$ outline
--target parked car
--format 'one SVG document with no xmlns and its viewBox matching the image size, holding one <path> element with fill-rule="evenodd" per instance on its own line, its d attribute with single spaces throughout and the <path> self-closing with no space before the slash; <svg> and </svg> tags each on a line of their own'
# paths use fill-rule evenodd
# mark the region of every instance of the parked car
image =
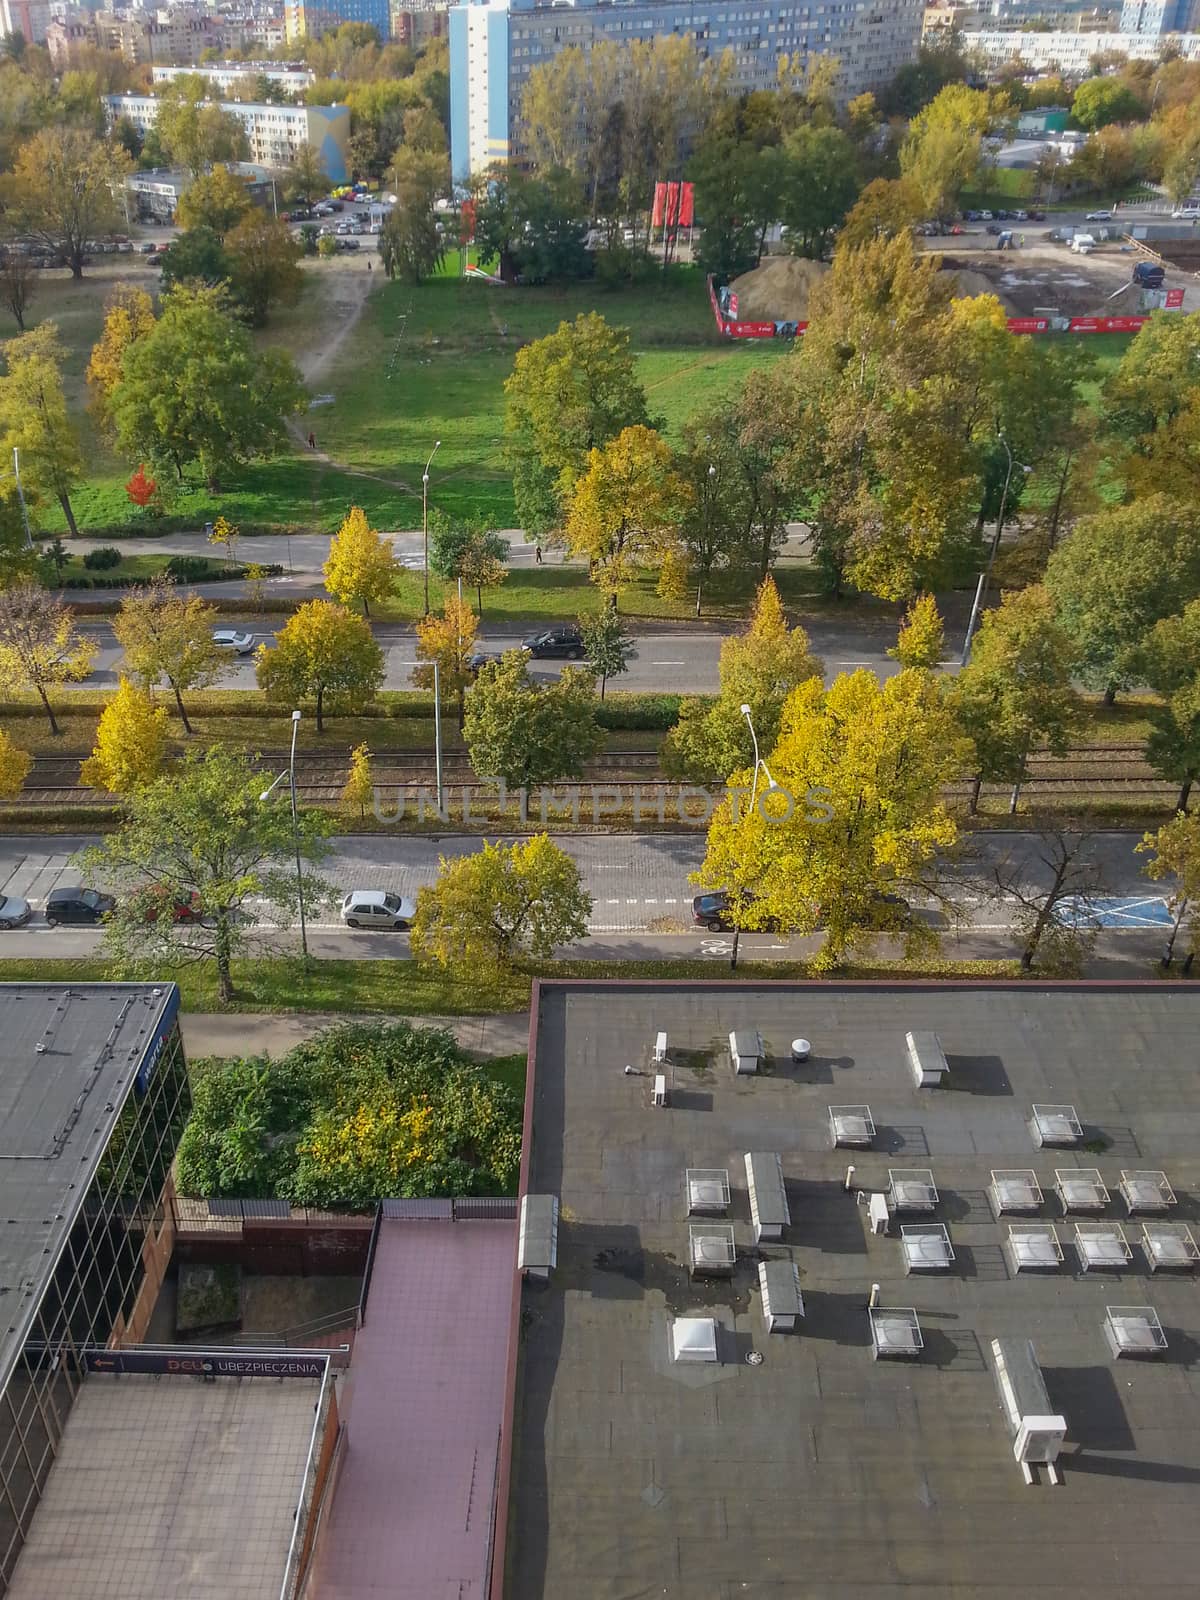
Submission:
<svg viewBox="0 0 1200 1600">
<path fill-rule="evenodd" d="M 356 889 L 345 894 L 341 907 L 343 919 L 349 928 L 359 928 L 404 931 L 410 927 L 416 912 L 415 899 L 380 890 Z"/>
<path fill-rule="evenodd" d="M 963 221 L 973 222 L 980 220 L 981 214 L 976 210 L 966 210 L 963 214 Z"/>
<path fill-rule="evenodd" d="M 232 629 L 224 628 L 215 630 L 212 634 L 212 642 L 221 648 L 231 651 L 240 656 L 251 653 L 255 648 L 253 635 Z"/>
<path fill-rule="evenodd" d="M 1200 219 L 1200 206 L 1188 205 L 1175 209 L 1172 213 L 1172 218 L 1176 220 L 1185 220 L 1194 222 Z"/>
<path fill-rule="evenodd" d="M 977 213 L 977 217 L 971 220 L 979 220 L 985 222 L 996 220 L 993 212 L 989 210 L 981 210 Z"/>
<path fill-rule="evenodd" d="M 154 241 L 145 241 L 138 246 L 138 249 L 141 254 L 150 255 L 156 252 L 157 247 Z"/>
<path fill-rule="evenodd" d="M 1111 210 L 1105 209 L 1100 209 L 1086 214 L 1085 220 L 1088 222 L 1107 222 L 1112 220 L 1113 214 Z"/>
<path fill-rule="evenodd" d="M 344 251 L 357 251 L 360 247 L 360 243 L 358 239 L 353 237 L 343 237 L 336 240 L 337 249 Z"/>
<path fill-rule="evenodd" d="M 1011 220 L 1020 221 L 1025 221 L 1030 220 L 1031 214 L 1025 210 L 1021 209 L 1010 211 L 1009 216 Z"/>
<path fill-rule="evenodd" d="M 722 932 L 733 931 L 734 926 L 729 909 L 729 896 L 727 891 L 720 890 L 700 894 L 693 898 L 692 907 L 693 923 L 712 932 Z M 779 925 L 775 919 L 768 919 L 765 923 L 754 931 L 777 931 Z M 746 906 L 753 905 L 753 895 L 746 895 L 744 899 Z"/>
<path fill-rule="evenodd" d="M 577 626 L 567 624 L 559 625 L 530 634 L 522 642 L 522 647 L 536 659 L 559 657 L 571 659 L 582 659 L 586 653 L 583 638 Z"/>
<path fill-rule="evenodd" d="M 20 897 L 4 896 L 0 898 L 0 931 L 8 931 L 25 925 L 30 919 L 33 912 L 28 901 Z"/>
<path fill-rule="evenodd" d="M 94 925 L 102 921 L 116 904 L 114 896 L 88 888 L 75 886 L 57 888 L 46 897 L 45 918 L 48 925 L 54 927 L 63 924 Z"/>
<path fill-rule="evenodd" d="M 202 903 L 198 894 L 193 891 L 178 891 L 165 884 L 151 882 L 130 897 L 131 904 L 144 922 L 153 923 L 161 919 L 175 923 L 197 922 L 202 918 Z"/>
<path fill-rule="evenodd" d="M 482 649 L 477 649 L 467 659 L 466 664 L 468 669 L 473 675 L 478 673 L 485 666 L 501 659 L 500 654 Z"/>
<path fill-rule="evenodd" d="M 1039 222 L 1045 222 L 1047 214 L 1044 210 L 1034 209 L 1030 209 L 1027 214 L 1027 220 Z"/>
</svg>

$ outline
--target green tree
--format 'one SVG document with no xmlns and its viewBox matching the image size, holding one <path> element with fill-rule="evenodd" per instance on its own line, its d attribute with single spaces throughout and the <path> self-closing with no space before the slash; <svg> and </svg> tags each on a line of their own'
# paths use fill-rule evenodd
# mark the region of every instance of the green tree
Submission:
<svg viewBox="0 0 1200 1600">
<path fill-rule="evenodd" d="M 220 242 L 251 211 L 252 205 L 245 181 L 223 164 L 217 164 L 205 175 L 195 178 L 180 197 L 176 211 L 176 222 L 183 231 L 206 226 Z"/>
<path fill-rule="evenodd" d="M 398 568 L 392 540 L 381 536 L 378 530 L 371 527 L 364 510 L 353 506 L 330 543 L 329 554 L 323 568 L 327 591 L 343 605 L 361 604 L 364 617 L 369 615 L 369 603 L 386 600 L 392 593 Z"/>
<path fill-rule="evenodd" d="M 738 413 L 732 415 L 727 401 L 690 419 L 683 429 L 683 448 L 675 454 L 674 471 L 681 488 L 678 535 L 695 588 L 695 611 L 700 616 L 704 589 L 715 573 L 753 562 L 757 553 L 756 503 L 752 475 L 747 472 L 746 449 L 740 435 Z"/>
<path fill-rule="evenodd" d="M 1093 132 L 1110 124 L 1140 121 L 1146 116 L 1146 106 L 1123 79 L 1104 76 L 1086 79 L 1076 87 L 1071 104 L 1072 119 L 1081 127 Z"/>
<path fill-rule="evenodd" d="M 458 722 L 461 730 L 465 714 L 465 692 L 475 676 L 471 661 L 474 652 L 479 619 L 465 600 L 452 593 L 446 596 L 442 615 L 432 614 L 416 621 L 416 665 L 411 676 L 416 687 L 432 690 L 435 682 L 434 665 L 437 665 L 437 681 L 440 693 L 456 697 Z"/>
<path fill-rule="evenodd" d="M 850 138 L 840 128 L 808 124 L 795 129 L 785 141 L 781 215 L 789 231 L 789 246 L 796 254 L 820 260 L 830 237 L 856 199 L 860 187 L 857 152 Z"/>
<path fill-rule="evenodd" d="M 123 596 L 113 623 L 114 635 L 124 654 L 123 665 L 134 681 L 150 692 L 165 683 L 171 690 L 186 734 L 193 733 L 182 698 L 183 692 L 209 687 L 218 680 L 227 660 L 211 636 L 219 618 L 216 608 L 193 593 L 181 593 L 166 576 L 158 576 L 147 585 L 134 587 Z"/>
<path fill-rule="evenodd" d="M 753 928 L 771 923 L 786 932 L 825 932 L 824 944 L 815 961 L 820 970 L 835 967 L 881 932 L 901 935 L 909 952 L 934 945 L 937 934 L 924 920 L 908 917 L 900 897 L 909 891 L 936 892 L 939 857 L 955 844 L 958 830 L 942 799 L 944 787 L 960 770 L 964 745 L 935 679 L 929 673 L 903 671 L 882 683 L 865 670 L 838 677 L 828 691 L 813 677 L 792 691 L 784 708 L 780 736 L 767 762 L 777 795 L 749 768 L 733 773 L 730 792 L 710 823 L 705 861 L 697 879 L 702 885 L 727 887 L 740 907 L 741 925 Z M 748 805 L 755 787 L 762 804 Z"/>
<path fill-rule="evenodd" d="M 971 814 L 976 812 L 982 781 L 1004 781 L 1013 785 L 1010 812 L 1015 812 L 1029 755 L 1039 744 L 1064 755 L 1081 713 L 1073 682 L 1077 658 L 1071 638 L 1057 616 L 1054 600 L 1043 587 L 1034 586 L 1004 597 L 999 608 L 985 612 L 968 663 L 956 679 L 948 701 L 962 729 L 973 743 L 976 774 L 970 804 Z"/>
<path fill-rule="evenodd" d="M 983 162 L 983 138 L 1011 120 L 1012 108 L 1002 91 L 970 89 L 960 82 L 946 85 L 927 106 L 913 117 L 900 151 L 901 174 L 912 181 L 921 194 L 929 216 L 944 216 L 954 211 L 961 191 L 975 181 Z"/>
<path fill-rule="evenodd" d="M 1151 707 L 1149 714 L 1152 729 L 1146 745 L 1146 760 L 1162 776 L 1181 785 L 1175 809 L 1186 812 L 1192 786 L 1200 772 L 1200 599 L 1191 601 L 1179 614 L 1160 620 L 1150 631 L 1141 650 L 1139 665 L 1146 680 L 1162 697 L 1162 703 Z"/>
<path fill-rule="evenodd" d="M 91 133 L 68 126 L 45 126 L 18 149 L 12 171 L 0 180 L 0 201 L 6 210 L 5 224 L 41 242 L 53 254 L 62 258 L 76 280 L 81 279 L 88 240 L 115 229 L 119 215 L 115 197 L 131 164 L 122 150 L 99 142 Z"/>
<path fill-rule="evenodd" d="M 115 695 L 106 703 L 99 720 L 93 753 L 82 762 L 80 777 L 82 783 L 120 795 L 128 795 L 159 776 L 166 762 L 168 741 L 166 708 L 156 705 L 150 694 L 122 677 Z"/>
<path fill-rule="evenodd" d="M 1138 681 L 1138 653 L 1152 626 L 1200 593 L 1200 516 L 1191 505 L 1153 494 L 1128 505 L 1112 506 L 1080 521 L 1054 551 L 1047 566 L 1045 584 L 1058 606 L 1060 621 L 1077 651 L 1080 676 L 1087 686 L 1103 690 L 1109 704 L 1118 690 Z"/>
<path fill-rule="evenodd" d="M 1200 920 L 1200 813 L 1188 814 L 1181 811 L 1154 833 L 1147 832 L 1135 848 L 1138 853 L 1152 855 L 1142 871 L 1153 881 L 1174 880 L 1169 903 L 1173 919 L 1163 964 L 1169 968 L 1178 934 L 1186 918 L 1189 925 L 1193 955 L 1197 941 L 1196 935 Z"/>
<path fill-rule="evenodd" d="M 330 181 L 322 166 L 318 151 L 308 142 L 297 147 L 284 179 L 284 193 L 289 202 L 301 202 L 308 206 L 317 197 L 328 192 Z"/>
<path fill-rule="evenodd" d="M 262 801 L 262 770 L 248 757 L 216 745 L 189 753 L 177 767 L 129 795 L 126 818 L 116 830 L 80 854 L 85 875 L 123 892 L 105 927 L 105 941 L 113 956 L 137 970 L 151 971 L 199 962 L 215 963 L 219 996 L 224 1003 L 234 998 L 232 963 L 238 953 L 261 942 L 260 928 L 265 922 L 274 933 L 290 926 L 299 909 L 295 855 L 311 866 L 326 856 L 329 822 L 321 814 L 303 809 L 294 824 L 288 805 Z M 148 878 L 170 903 L 194 903 L 199 915 L 182 923 L 169 915 L 147 916 L 142 897 Z M 303 878 L 304 904 L 311 913 L 329 893 L 325 885 L 309 872 Z"/>
<path fill-rule="evenodd" d="M 479 852 L 440 860 L 438 882 L 420 890 L 412 933 L 413 952 L 418 962 L 474 972 L 508 968 L 519 954 L 547 960 L 558 946 L 585 938 L 593 900 L 583 889 L 578 866 L 543 833 L 523 843 L 508 846 L 484 842 Z"/>
<path fill-rule="evenodd" d="M 926 594 L 918 597 L 907 610 L 901 624 L 896 646 L 888 651 L 906 669 L 935 668 L 940 664 L 944 651 L 944 629 L 934 596 Z"/>
<path fill-rule="evenodd" d="M 51 731 L 56 736 L 61 732 L 49 700 L 49 690 L 88 674 L 96 648 L 91 640 L 77 631 L 72 613 L 59 599 L 25 578 L 0 591 L 0 690 L 7 693 L 17 690 L 30 690 L 36 693 L 47 715 Z"/>
<path fill-rule="evenodd" d="M 483 523 L 450 518 L 437 513 L 431 520 L 430 541 L 430 564 L 433 571 L 446 580 L 461 579 L 464 584 L 476 589 L 478 613 L 482 616 L 482 588 L 498 586 L 507 579 L 508 545 L 502 537 Z"/>
<path fill-rule="evenodd" d="M 1135 494 L 1165 492 L 1183 500 L 1193 497 L 1200 486 L 1200 471 L 1196 464 L 1196 447 L 1200 439 L 1200 407 L 1197 403 L 1195 378 L 1200 357 L 1200 312 L 1188 315 L 1155 313 L 1134 339 L 1102 389 L 1102 418 L 1104 431 L 1127 452 L 1122 463 L 1125 479 Z"/>
<path fill-rule="evenodd" d="M 511 283 L 519 276 L 527 283 L 566 281 L 591 276 L 593 259 L 585 247 L 587 224 L 578 182 L 570 173 L 553 169 L 531 176 L 503 165 L 493 172 L 476 208 L 475 239 L 481 258 L 498 258 L 500 276 Z"/>
<path fill-rule="evenodd" d="M 435 203 L 447 182 L 445 157 L 401 147 L 397 152 L 389 178 L 396 196 L 395 204 L 385 221 L 379 240 L 380 259 L 389 278 L 398 278 L 417 285 L 435 269 L 443 254 L 442 236 L 438 233 Z"/>
<path fill-rule="evenodd" d="M 215 164 L 249 159 L 249 148 L 244 127 L 236 115 L 222 111 L 216 103 L 208 101 L 208 81 L 201 75 L 183 74 L 164 86 L 158 96 L 155 130 L 160 145 L 172 163 L 183 167 L 195 177 L 206 172 Z"/>
<path fill-rule="evenodd" d="M 299 261 L 303 251 L 302 245 L 292 234 L 285 220 L 269 216 L 255 207 L 232 228 L 226 242 L 230 265 L 230 286 L 235 297 L 251 326 L 260 327 L 266 322 L 270 308 L 276 304 L 292 305 L 299 299 L 303 283 Z"/>
<path fill-rule="evenodd" d="M 34 297 L 38 279 L 38 270 L 28 256 L 0 245 L 0 300 L 16 321 L 19 333 L 26 330 L 25 315 Z"/>
<path fill-rule="evenodd" d="M 68 413 L 61 372 L 63 352 L 57 338 L 57 325 L 49 321 L 11 340 L 2 347 L 7 370 L 0 378 L 0 453 L 11 462 L 13 449 L 19 449 L 24 484 L 36 497 L 57 500 L 72 535 L 79 533 L 69 495 L 82 475 L 82 460 L 78 439 Z"/>
<path fill-rule="evenodd" d="M 500 660 L 482 666 L 467 703 L 463 734 L 476 772 L 483 778 L 503 780 L 508 786 L 524 788 L 582 775 L 584 763 L 601 749 L 605 737 L 597 722 L 595 687 L 590 673 L 568 668 L 551 684 L 537 684 L 530 679 L 524 652 L 509 651 Z"/>
<path fill-rule="evenodd" d="M 702 270 L 729 279 L 759 264 L 769 227 L 781 217 L 790 168 L 782 152 L 774 143 L 763 145 L 752 135 L 728 130 L 714 124 L 700 141 L 687 169 L 695 188 L 695 206 L 705 223 L 697 255 Z"/>
<path fill-rule="evenodd" d="M 633 578 L 637 565 L 659 566 L 666 552 L 676 544 L 682 489 L 673 472 L 670 446 L 652 429 L 639 425 L 627 428 L 603 446 L 590 450 L 585 470 L 575 483 L 565 526 L 565 540 L 571 554 L 588 560 L 590 574 L 615 605 L 619 590 Z"/>
<path fill-rule="evenodd" d="M 162 255 L 160 266 L 160 280 L 165 293 L 180 285 L 213 287 L 229 284 L 233 269 L 230 255 L 211 228 L 200 224 L 175 237 Z"/>
<path fill-rule="evenodd" d="M 372 701 L 385 676 L 384 656 L 366 621 L 333 603 L 317 599 L 301 604 L 277 635 L 274 649 L 260 649 L 256 661 L 258 684 L 269 701 L 294 705 L 307 700 L 314 702 L 317 734 L 324 731 L 323 714 L 328 709 L 340 714 L 357 712 Z"/>
<path fill-rule="evenodd" d="M 178 288 L 166 297 L 155 328 L 132 345 L 122 360 L 122 377 L 111 399 L 111 411 L 118 442 L 129 459 L 151 461 L 160 471 L 170 467 L 181 480 L 185 467 L 197 463 L 210 489 L 218 490 L 222 474 L 241 462 L 277 453 L 286 442 L 285 418 L 302 408 L 305 395 L 292 359 L 276 351 L 256 352 L 245 329 L 226 311 L 219 290 Z"/>
<path fill-rule="evenodd" d="M 599 678 L 599 699 L 604 700 L 607 681 L 628 671 L 629 658 L 633 652 L 633 641 L 626 633 L 618 613 L 611 607 L 604 607 L 598 612 L 582 615 L 578 620 L 586 656 L 592 673 Z"/>
</svg>

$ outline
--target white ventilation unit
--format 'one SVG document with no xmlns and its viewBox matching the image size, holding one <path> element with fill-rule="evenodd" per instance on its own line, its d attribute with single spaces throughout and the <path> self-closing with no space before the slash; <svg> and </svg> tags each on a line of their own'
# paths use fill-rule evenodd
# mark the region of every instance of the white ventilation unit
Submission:
<svg viewBox="0 0 1200 1600">
<path fill-rule="evenodd" d="M 734 1073 L 738 1075 L 756 1074 L 765 1055 L 763 1044 L 760 1034 L 755 1030 L 734 1030 L 729 1033 L 729 1047 Z"/>
<path fill-rule="evenodd" d="M 993 1212 L 997 1217 L 1006 1213 L 1034 1213 L 1041 1209 L 1043 1194 L 1035 1172 L 1027 1169 L 1000 1169 L 991 1171 L 988 1195 Z"/>
<path fill-rule="evenodd" d="M 755 1242 L 782 1240 L 784 1230 L 790 1223 L 790 1213 L 784 1182 L 781 1158 L 777 1153 L 747 1152 L 745 1158 L 749 1201 Z"/>
<path fill-rule="evenodd" d="M 870 1193 L 869 1202 L 869 1219 L 871 1232 L 875 1235 L 886 1235 L 889 1231 L 891 1216 L 887 1195 L 879 1192 Z"/>
<path fill-rule="evenodd" d="M 685 1183 L 689 1214 L 709 1213 L 721 1214 L 728 1210 L 730 1202 L 730 1188 L 727 1170 L 688 1168 L 685 1174 Z"/>
<path fill-rule="evenodd" d="M 1129 1213 L 1165 1213 L 1178 1202 L 1164 1172 L 1149 1170 L 1121 1170 L 1119 1191 L 1124 1199 Z"/>
<path fill-rule="evenodd" d="M 714 1363 L 718 1360 L 717 1345 L 717 1324 L 714 1318 L 677 1318 L 672 1321 L 670 1330 L 672 1360 L 678 1363 Z"/>
<path fill-rule="evenodd" d="M 935 1223 L 901 1226 L 901 1243 L 906 1273 L 919 1272 L 940 1272 L 949 1270 L 955 1259 L 949 1235 L 944 1225 Z"/>
<path fill-rule="evenodd" d="M 1010 1222 L 1005 1248 L 1014 1272 L 1056 1270 L 1064 1262 L 1064 1252 L 1053 1223 L 1040 1221 Z"/>
<path fill-rule="evenodd" d="M 736 1261 L 736 1248 L 733 1226 L 728 1224 L 692 1224 L 689 1230 L 689 1254 L 691 1273 L 696 1276 L 728 1276 L 732 1274 Z"/>
<path fill-rule="evenodd" d="M 1121 1271 L 1128 1267 L 1132 1259 L 1132 1251 L 1121 1225 L 1114 1221 L 1079 1222 L 1075 1227 L 1075 1245 L 1082 1271 L 1097 1270 Z"/>
<path fill-rule="evenodd" d="M 1160 1269 L 1193 1270 L 1200 1256 L 1200 1247 L 1188 1226 L 1181 1224 L 1176 1225 L 1157 1222 L 1148 1222 L 1142 1225 L 1141 1244 L 1151 1273 Z"/>
<path fill-rule="evenodd" d="M 869 1105 L 844 1105 L 828 1107 L 831 1138 L 833 1147 L 868 1148 L 872 1145 L 876 1131 Z"/>
<path fill-rule="evenodd" d="M 919 1359 L 924 1344 L 917 1312 L 911 1308 L 888 1308 L 876 1307 L 869 1310 L 872 1340 L 873 1359 Z"/>
<path fill-rule="evenodd" d="M 1030 1122 L 1030 1131 L 1035 1146 L 1071 1147 L 1082 1143 L 1083 1131 L 1074 1106 L 1065 1104 L 1033 1104 Z"/>
<path fill-rule="evenodd" d="M 892 1211 L 897 1213 L 932 1212 L 937 1208 L 938 1194 L 931 1169 L 888 1169 L 889 1184 L 888 1197 Z"/>
<path fill-rule="evenodd" d="M 547 1278 L 557 1263 L 557 1246 L 559 1211 L 559 1201 L 556 1195 L 527 1194 L 521 1198 L 518 1249 L 518 1269 L 534 1277 Z"/>
<path fill-rule="evenodd" d="M 1055 1188 L 1064 1214 L 1072 1212 L 1099 1212 L 1106 1208 L 1111 1198 L 1098 1169 L 1073 1168 L 1055 1170 Z"/>
<path fill-rule="evenodd" d="M 939 1087 L 948 1074 L 949 1068 L 938 1034 L 932 1031 L 923 1030 L 908 1032 L 905 1037 L 906 1055 L 915 1083 L 920 1087 Z"/>
<path fill-rule="evenodd" d="M 1054 1463 L 1067 1436 L 1066 1418 L 1052 1412 L 1042 1373 L 1031 1341 L 1018 1339 L 992 1339 L 990 1346 L 997 1386 L 1012 1440 L 1014 1457 L 1021 1466 L 1027 1484 L 1034 1484 L 1032 1465 L 1045 1463 L 1051 1483 L 1059 1483 Z"/>
<path fill-rule="evenodd" d="M 665 1063 L 668 1058 L 668 1037 L 666 1031 L 657 1031 L 653 1054 L 653 1061 L 657 1064 Z"/>
<path fill-rule="evenodd" d="M 758 1273 L 764 1314 L 769 1332 L 794 1331 L 797 1320 L 804 1317 L 804 1306 L 800 1286 L 799 1269 L 791 1260 L 770 1260 L 759 1262 Z"/>
<path fill-rule="evenodd" d="M 669 1103 L 669 1094 L 666 1075 L 661 1073 L 654 1075 L 652 1098 L 652 1105 L 656 1107 L 666 1107 Z"/>
<path fill-rule="evenodd" d="M 1159 1356 L 1167 1349 L 1167 1339 L 1155 1309 L 1150 1306 L 1108 1306 L 1105 1312 L 1104 1331 L 1114 1358 L 1125 1356 Z"/>
</svg>

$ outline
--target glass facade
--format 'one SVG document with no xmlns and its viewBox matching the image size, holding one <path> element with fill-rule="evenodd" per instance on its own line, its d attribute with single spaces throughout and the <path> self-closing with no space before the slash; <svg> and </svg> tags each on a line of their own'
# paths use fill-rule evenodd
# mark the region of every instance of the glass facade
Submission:
<svg viewBox="0 0 1200 1600">
<path fill-rule="evenodd" d="M 185 1060 L 177 1023 L 172 1024 L 149 1072 L 143 1067 L 121 1113 L 37 1309 L 21 1355 L 0 1397 L 0 1596 L 5 1593 L 60 1440 L 71 1405 L 83 1379 L 81 1349 L 141 1338 L 170 1252 L 173 1224 L 166 1193 L 172 1160 L 191 1105 Z"/>
</svg>

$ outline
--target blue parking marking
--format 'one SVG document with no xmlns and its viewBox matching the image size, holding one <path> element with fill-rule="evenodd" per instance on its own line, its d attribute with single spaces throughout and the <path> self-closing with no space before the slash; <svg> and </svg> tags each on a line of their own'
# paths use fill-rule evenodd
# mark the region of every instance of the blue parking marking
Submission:
<svg viewBox="0 0 1200 1600">
<path fill-rule="evenodd" d="M 1156 896 L 1121 896 L 1117 897 L 1099 897 L 1088 903 L 1067 898 L 1062 902 L 1064 921 L 1080 926 L 1097 925 L 1102 928 L 1117 929 L 1151 929 L 1171 926 L 1173 917 L 1166 900 Z"/>
</svg>

